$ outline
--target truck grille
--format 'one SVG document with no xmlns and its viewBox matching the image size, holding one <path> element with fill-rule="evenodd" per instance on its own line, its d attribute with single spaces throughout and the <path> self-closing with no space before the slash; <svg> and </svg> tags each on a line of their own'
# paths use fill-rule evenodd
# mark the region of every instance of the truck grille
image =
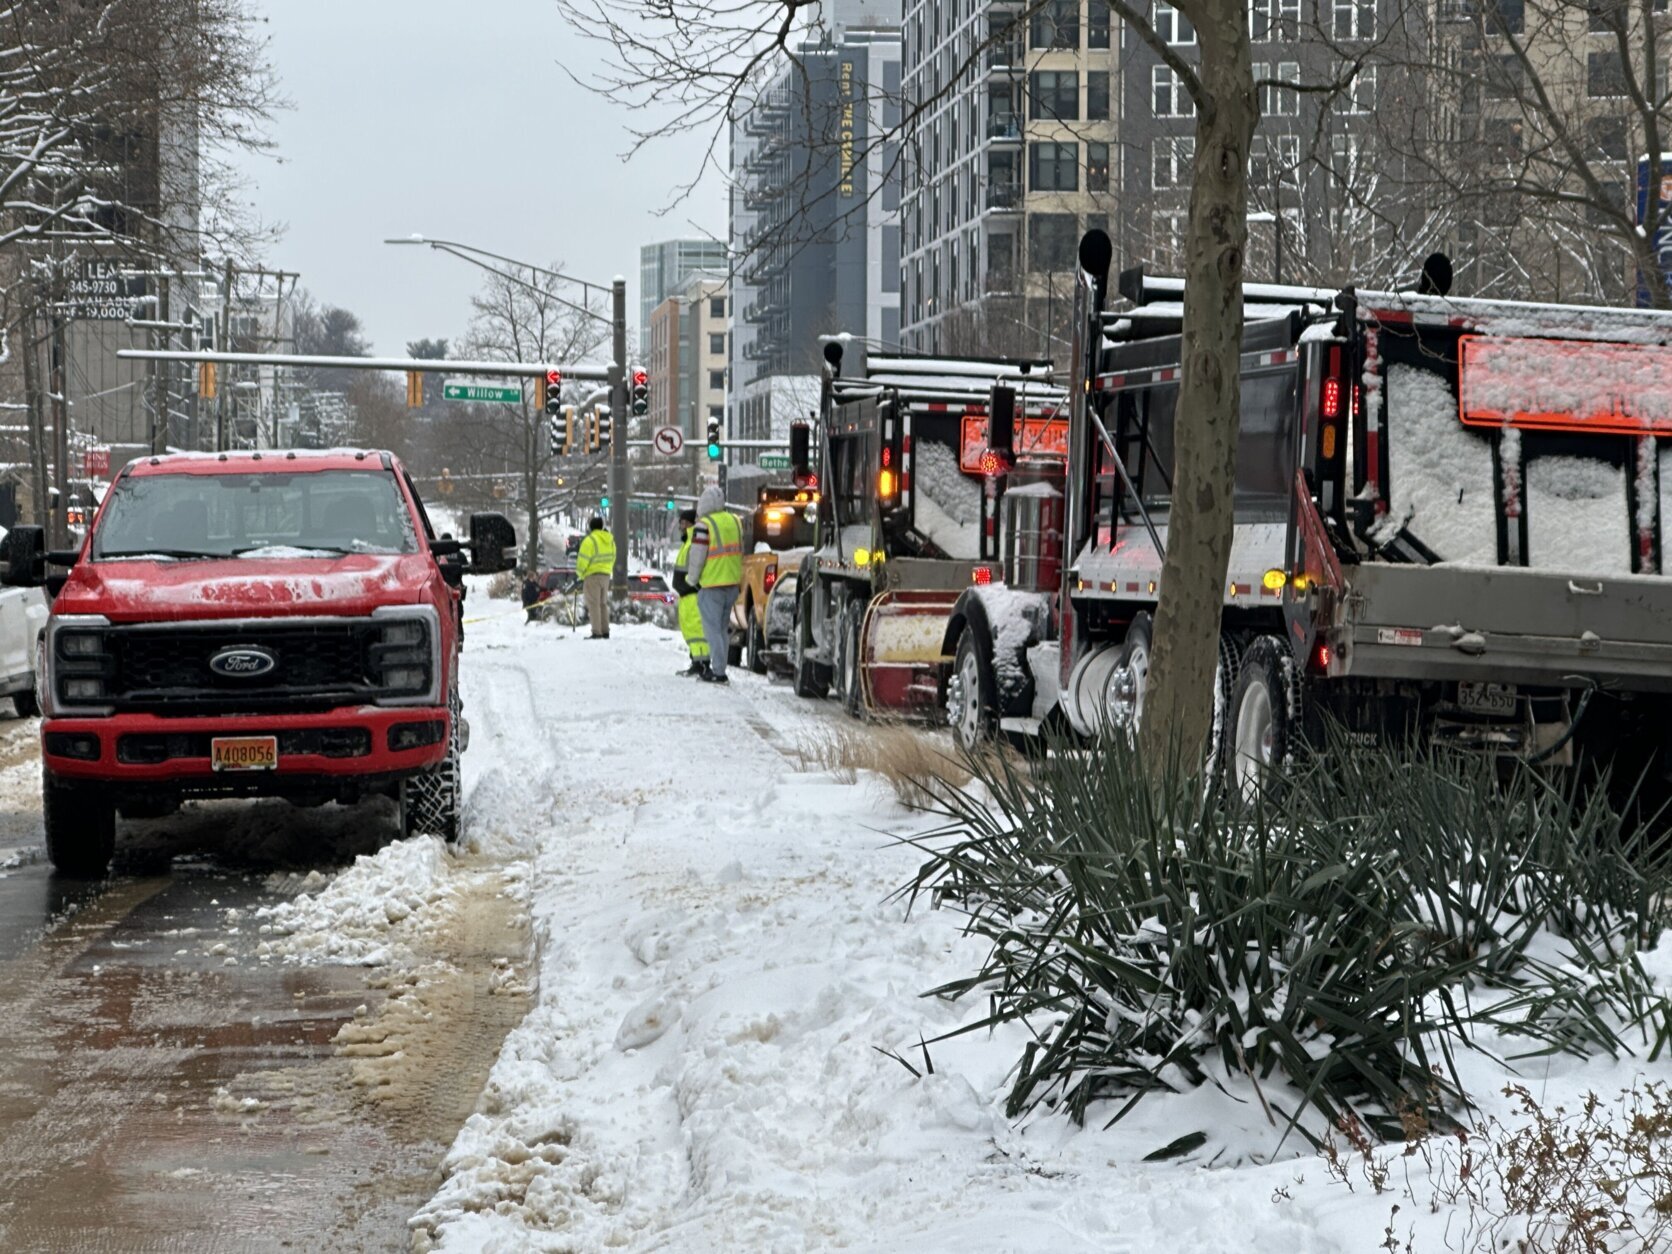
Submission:
<svg viewBox="0 0 1672 1254">
<path fill-rule="evenodd" d="M 311 624 L 303 626 L 213 625 L 172 628 L 114 628 L 108 638 L 112 667 L 111 703 L 116 709 L 191 714 L 246 711 L 280 707 L 292 710 L 316 705 L 322 708 L 376 695 L 368 666 L 375 628 L 368 622 L 355 621 L 338 624 Z M 259 649 L 276 659 L 271 670 L 261 675 L 224 675 L 211 668 L 210 660 L 226 650 Z"/>
</svg>

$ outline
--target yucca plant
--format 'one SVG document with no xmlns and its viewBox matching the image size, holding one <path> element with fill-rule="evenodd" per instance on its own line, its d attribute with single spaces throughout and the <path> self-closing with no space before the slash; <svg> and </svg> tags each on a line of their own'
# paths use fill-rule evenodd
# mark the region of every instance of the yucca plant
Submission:
<svg viewBox="0 0 1672 1254">
<path fill-rule="evenodd" d="M 1245 1077 L 1285 1133 L 1313 1110 L 1331 1125 L 1354 1116 L 1384 1136 L 1398 1135 L 1400 1113 L 1420 1105 L 1437 1121 L 1466 1101 L 1453 1059 L 1479 1025 L 1530 1038 L 1532 1051 L 1626 1051 L 1628 1037 L 1655 1050 L 1667 1037 L 1667 1016 L 1634 956 L 1655 934 L 1648 906 L 1665 887 L 1664 871 L 1633 864 L 1634 848 L 1607 807 L 1479 758 L 1355 748 L 1339 738 L 1280 791 L 1245 804 L 1222 801 L 1184 769 L 1149 778 L 1125 741 L 1114 737 L 1086 750 L 1061 743 L 1027 764 L 999 754 L 970 760 L 971 785 L 941 789 L 935 803 L 948 825 L 919 842 L 928 859 L 902 893 L 966 912 L 968 928 L 992 941 L 985 964 L 932 995 L 985 994 L 990 1013 L 964 1031 L 1020 1020 L 1033 1030 L 1007 1101 L 1012 1117 L 1047 1101 L 1083 1121 L 1094 1102 L 1110 1101 L 1117 1120 L 1147 1093 Z"/>
</svg>

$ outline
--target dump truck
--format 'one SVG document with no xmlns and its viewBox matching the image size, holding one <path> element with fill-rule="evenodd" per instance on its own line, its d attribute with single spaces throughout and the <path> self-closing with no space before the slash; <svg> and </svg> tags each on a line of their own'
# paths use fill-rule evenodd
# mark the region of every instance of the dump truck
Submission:
<svg viewBox="0 0 1672 1254">
<path fill-rule="evenodd" d="M 1025 417 L 1023 443 L 1059 450 L 1067 438 L 1064 389 L 1054 382 L 1050 361 L 918 357 L 851 350 L 859 360 L 843 363 L 849 347 L 835 338 L 828 342 L 817 437 L 821 491 L 814 547 L 801 563 L 791 645 L 794 686 L 801 697 L 824 697 L 833 685 L 844 707 L 855 716 L 874 710 L 933 715 L 941 707 L 949 660 L 941 648 L 948 618 L 965 589 L 996 577 L 995 523 L 981 473 L 989 401 L 995 383 L 1009 388 Z"/>
<path fill-rule="evenodd" d="M 1255 789 L 1332 719 L 1356 738 L 1420 739 L 1562 768 L 1589 763 L 1664 800 L 1672 708 L 1672 579 L 1665 576 L 1664 521 L 1672 502 L 1672 314 L 1646 310 L 1472 299 L 1448 294 L 1449 263 L 1431 257 L 1421 293 L 1247 285 L 1233 539 L 1223 596 L 1213 752 L 1238 787 Z M 1000 493 L 1006 586 L 961 597 L 941 648 L 955 657 L 946 715 L 965 744 L 999 731 L 1022 736 L 1059 722 L 1084 735 L 1141 723 L 1168 530 L 1174 423 L 1181 371 L 1182 281 L 1127 270 L 1107 294 L 1108 240 L 1082 241 L 1069 435 L 1060 488 Z M 985 612 L 989 630 L 969 628 Z"/>
</svg>

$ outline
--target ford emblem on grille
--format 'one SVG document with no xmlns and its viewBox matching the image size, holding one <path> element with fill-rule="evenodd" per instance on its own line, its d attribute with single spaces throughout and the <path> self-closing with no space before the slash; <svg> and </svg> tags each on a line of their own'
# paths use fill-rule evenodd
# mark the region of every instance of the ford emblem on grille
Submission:
<svg viewBox="0 0 1672 1254">
<path fill-rule="evenodd" d="M 275 654 L 266 649 L 255 646 L 236 646 L 222 649 L 210 658 L 208 664 L 211 670 L 219 675 L 232 678 L 251 678 L 264 675 L 275 669 L 278 660 Z"/>
</svg>

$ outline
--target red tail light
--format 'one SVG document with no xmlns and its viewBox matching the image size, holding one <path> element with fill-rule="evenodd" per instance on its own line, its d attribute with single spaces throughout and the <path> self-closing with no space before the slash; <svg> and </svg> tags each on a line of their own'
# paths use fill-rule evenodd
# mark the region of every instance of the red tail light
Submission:
<svg viewBox="0 0 1672 1254">
<path fill-rule="evenodd" d="M 979 465 L 981 474 L 987 477 L 995 477 L 1003 473 L 1005 466 L 1004 458 L 999 454 L 991 450 L 982 452 Z"/>
<path fill-rule="evenodd" d="M 1313 654 L 1313 669 L 1318 673 L 1327 672 L 1333 657 L 1333 652 L 1328 642 L 1320 638 L 1316 643 Z"/>
<path fill-rule="evenodd" d="M 775 568 L 769 568 L 764 572 L 763 579 L 763 589 L 769 592 L 775 584 L 777 577 L 777 573 Z"/>
<path fill-rule="evenodd" d="M 972 574 L 972 580 L 974 584 L 982 586 L 990 585 L 993 581 L 993 568 L 983 565 L 974 567 Z"/>
<path fill-rule="evenodd" d="M 885 445 L 881 451 L 881 467 L 886 468 L 891 467 L 893 462 L 891 447 Z"/>
<path fill-rule="evenodd" d="M 1322 399 L 1322 416 L 1326 419 L 1335 419 L 1339 417 L 1341 404 L 1341 385 L 1338 379 L 1332 377 L 1325 380 L 1323 384 Z"/>
</svg>

